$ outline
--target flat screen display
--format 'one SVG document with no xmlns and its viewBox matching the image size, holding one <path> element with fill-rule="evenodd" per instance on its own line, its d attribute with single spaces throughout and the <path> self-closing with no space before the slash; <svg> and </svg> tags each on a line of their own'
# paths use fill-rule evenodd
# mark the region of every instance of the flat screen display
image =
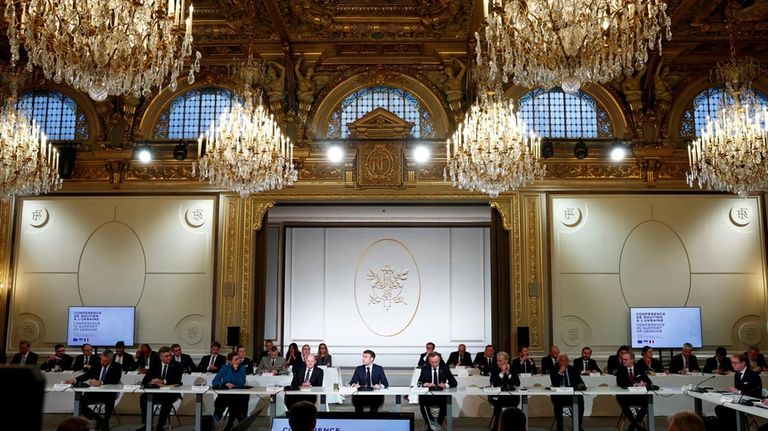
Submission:
<svg viewBox="0 0 768 431">
<path fill-rule="evenodd" d="M 105 306 L 101 307 L 95 306 L 70 306 L 68 311 L 67 328 L 67 346 L 80 346 L 85 343 L 97 346 L 114 346 L 117 341 L 124 341 L 127 346 L 132 346 L 134 342 L 135 314 L 135 307 Z"/>
<path fill-rule="evenodd" d="M 316 426 L 316 430 L 351 431 L 414 431 L 414 417 L 412 413 L 379 413 L 372 415 L 361 417 L 353 412 L 319 412 Z M 291 431 L 287 417 L 275 417 L 272 422 L 271 431 Z"/>
<path fill-rule="evenodd" d="M 684 343 L 690 343 L 697 349 L 702 347 L 701 307 L 631 307 L 629 313 L 629 325 L 631 334 L 632 348 L 641 348 L 646 345 L 656 349 L 661 348 L 680 349 Z"/>
</svg>

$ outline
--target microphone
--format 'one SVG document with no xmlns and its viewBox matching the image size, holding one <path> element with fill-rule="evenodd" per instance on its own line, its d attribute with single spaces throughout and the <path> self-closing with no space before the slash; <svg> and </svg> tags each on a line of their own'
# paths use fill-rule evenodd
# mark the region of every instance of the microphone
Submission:
<svg viewBox="0 0 768 431">
<path fill-rule="evenodd" d="M 699 387 L 704 383 L 717 377 L 715 376 L 717 375 L 713 375 L 699 382 L 692 390 L 692 391 L 700 393 L 704 393 L 708 391 L 704 388 Z"/>
</svg>

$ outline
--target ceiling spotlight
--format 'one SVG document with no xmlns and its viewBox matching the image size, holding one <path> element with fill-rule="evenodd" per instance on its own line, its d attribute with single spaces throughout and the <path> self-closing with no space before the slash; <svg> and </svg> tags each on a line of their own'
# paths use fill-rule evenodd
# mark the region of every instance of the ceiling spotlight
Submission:
<svg viewBox="0 0 768 431">
<path fill-rule="evenodd" d="M 622 142 L 617 139 L 613 144 L 611 149 L 610 156 L 613 161 L 619 161 L 623 160 L 626 156 L 627 152 L 626 146 Z"/>
<path fill-rule="evenodd" d="M 541 150 L 541 154 L 542 158 L 549 158 L 553 156 L 554 154 L 554 150 L 553 143 L 550 141 L 545 141 L 543 142 L 542 143 Z"/>
<path fill-rule="evenodd" d="M 182 161 L 186 159 L 188 154 L 187 149 L 187 144 L 185 143 L 179 143 L 174 147 L 173 154 L 174 159 L 179 160 L 177 161 Z"/>
<path fill-rule="evenodd" d="M 344 152 L 342 148 L 338 145 L 333 145 L 328 148 L 326 155 L 329 162 L 336 164 L 341 162 L 344 158 Z"/>
<path fill-rule="evenodd" d="M 429 148 L 425 145 L 419 145 L 414 148 L 412 153 L 414 161 L 419 164 L 422 164 L 428 162 L 431 156 L 431 152 Z"/>
<path fill-rule="evenodd" d="M 588 147 L 586 143 L 582 140 L 580 140 L 575 144 L 574 149 L 574 156 L 578 159 L 583 159 L 587 157 L 588 155 Z"/>
<path fill-rule="evenodd" d="M 152 158 L 152 153 L 149 146 L 143 146 L 141 147 L 137 147 L 136 152 L 138 160 L 142 162 L 143 163 L 147 163 L 151 161 L 153 157 Z"/>
</svg>

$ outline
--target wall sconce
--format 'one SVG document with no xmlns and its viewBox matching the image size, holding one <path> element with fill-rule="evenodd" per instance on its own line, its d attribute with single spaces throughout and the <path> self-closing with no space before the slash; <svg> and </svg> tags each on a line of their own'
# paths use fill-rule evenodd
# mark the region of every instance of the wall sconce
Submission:
<svg viewBox="0 0 768 431">
<path fill-rule="evenodd" d="M 611 149 L 610 156 L 612 160 L 617 162 L 622 160 L 626 157 L 627 149 L 623 142 L 617 139 L 616 139 L 612 145 Z"/>
<path fill-rule="evenodd" d="M 143 145 L 140 145 L 135 147 L 134 154 L 135 158 L 136 158 L 143 163 L 149 163 L 153 158 L 152 152 L 150 147 L 147 143 Z"/>
<path fill-rule="evenodd" d="M 580 140 L 575 144 L 574 149 L 574 156 L 578 159 L 583 159 L 587 157 L 588 155 L 588 147 L 586 143 L 582 140 Z"/>
</svg>

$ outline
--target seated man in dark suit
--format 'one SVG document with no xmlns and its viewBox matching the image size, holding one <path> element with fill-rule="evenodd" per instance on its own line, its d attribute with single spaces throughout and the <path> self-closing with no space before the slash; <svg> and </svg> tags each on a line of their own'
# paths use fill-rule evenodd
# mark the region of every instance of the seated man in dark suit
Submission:
<svg viewBox="0 0 768 431">
<path fill-rule="evenodd" d="M 95 420 L 97 430 L 105 430 L 109 428 L 109 422 L 114 409 L 115 401 L 117 397 L 117 392 L 89 392 L 82 395 L 79 414 L 91 420 Z M 101 352 L 99 364 L 92 367 L 86 372 L 74 379 L 67 380 L 66 382 L 71 384 L 83 382 L 92 387 L 96 387 L 107 384 L 119 384 L 122 376 L 122 369 L 121 365 L 113 362 L 113 352 L 108 349 Z M 89 406 L 98 403 L 104 403 L 104 416 L 103 418 L 93 410 Z"/>
<path fill-rule="evenodd" d="M 582 356 L 574 360 L 573 367 L 577 369 L 582 374 L 588 374 L 591 372 L 595 372 L 600 373 L 602 372 L 595 360 L 591 359 L 592 350 L 589 346 L 582 348 Z"/>
<path fill-rule="evenodd" d="M 304 367 L 293 371 L 293 378 L 290 386 L 291 390 L 297 390 L 303 387 L 323 387 L 324 370 L 316 366 L 316 359 L 313 354 L 306 357 Z M 317 402 L 317 395 L 285 395 L 285 402 L 286 408 L 290 411 L 293 404 L 300 401 L 308 401 L 313 403 Z"/>
<path fill-rule="evenodd" d="M 558 368 L 552 370 L 550 374 L 550 379 L 552 387 L 573 387 L 576 391 L 586 389 L 580 374 L 581 370 L 569 365 L 569 357 L 565 354 L 561 354 L 558 359 Z M 555 419 L 557 426 L 557 431 L 564 431 L 563 424 L 563 408 L 573 404 L 572 397 L 563 395 L 552 395 L 551 399 L 553 406 Z M 583 421 L 584 407 L 584 400 L 582 395 L 577 395 L 578 411 L 578 428 L 583 431 L 581 425 Z"/>
<path fill-rule="evenodd" d="M 549 355 L 545 356 L 541 359 L 541 373 L 544 375 L 549 375 L 552 369 L 558 368 L 558 359 L 560 352 L 558 346 L 552 345 L 550 348 Z"/>
<path fill-rule="evenodd" d="M 669 372 L 675 374 L 687 374 L 691 372 L 700 372 L 700 368 L 696 356 L 691 353 L 693 348 L 693 346 L 689 343 L 684 343 L 680 354 L 674 356 L 671 361 L 669 369 Z"/>
<path fill-rule="evenodd" d="M 472 367 L 472 361 L 471 354 L 467 352 L 465 344 L 458 344 L 458 350 L 450 353 L 447 363 L 448 367 L 462 366 Z"/>
<path fill-rule="evenodd" d="M 746 397 L 762 398 L 762 381 L 759 374 L 747 366 L 747 359 L 746 354 L 735 354 L 730 358 L 731 365 L 734 370 L 734 385 L 728 390 L 738 397 L 740 395 Z M 736 414 L 735 410 L 722 405 L 715 406 L 715 413 L 720 423 L 721 429 L 736 429 Z M 743 425 L 740 429 L 746 429 Z"/>
<path fill-rule="evenodd" d="M 138 365 L 133 355 L 125 352 L 126 347 L 124 341 L 118 341 L 115 345 L 115 350 L 114 354 L 113 361 L 121 365 L 124 371 L 134 371 L 138 369 Z"/>
<path fill-rule="evenodd" d="M 715 356 L 707 359 L 703 371 L 704 373 L 721 374 L 726 374 L 729 372 L 733 371 L 729 358 L 727 356 L 727 349 L 721 346 L 716 348 L 715 352 Z"/>
<path fill-rule="evenodd" d="M 518 375 L 511 366 L 509 362 L 509 355 L 505 352 L 499 352 L 496 356 L 496 364 L 490 372 L 490 385 L 494 387 L 500 387 L 504 391 L 512 391 L 521 385 L 520 380 Z M 519 405 L 520 397 L 515 395 L 495 395 L 487 397 L 489 401 L 493 406 L 493 423 L 492 430 L 498 429 L 498 424 L 501 413 L 505 407 L 515 406 Z"/>
<path fill-rule="evenodd" d="M 87 372 L 93 367 L 97 366 L 98 361 L 95 355 L 93 355 L 93 348 L 91 344 L 86 343 L 81 346 L 82 354 L 76 356 L 73 363 L 72 367 L 73 371 L 80 371 Z"/>
<path fill-rule="evenodd" d="M 220 368 L 226 364 L 226 356 L 220 353 L 221 344 L 217 341 L 214 341 L 211 345 L 210 350 L 210 354 L 203 356 L 197 367 L 197 371 L 202 372 L 217 373 Z"/>
<path fill-rule="evenodd" d="M 647 399 L 646 395 L 616 395 L 616 399 L 621 408 L 626 419 L 630 421 L 629 431 L 644 429 L 642 422 L 648 410 Z M 635 370 L 634 354 L 630 352 L 623 352 L 620 357 L 622 364 L 616 371 L 616 385 L 622 388 L 626 388 L 632 386 L 652 386 L 652 382 L 646 373 Z M 637 407 L 641 407 L 634 413 L 631 407 Z"/>
<path fill-rule="evenodd" d="M 41 366 L 42 371 L 63 371 L 72 369 L 73 358 L 65 353 L 65 346 L 62 344 L 56 344 L 54 347 L 54 353 L 48 357 L 46 361 Z"/>
<path fill-rule="evenodd" d="M 747 353 L 747 366 L 753 370 L 759 373 L 763 371 L 768 371 L 768 364 L 765 359 L 764 355 L 760 351 L 758 346 L 752 346 Z"/>
<path fill-rule="evenodd" d="M 427 356 L 435 350 L 435 344 L 431 342 L 428 342 L 425 347 L 426 351 L 420 355 L 419 360 L 416 367 L 420 368 L 426 365 L 427 363 Z"/>
<path fill-rule="evenodd" d="M 535 362 L 529 355 L 529 347 L 525 345 L 521 345 L 518 349 L 518 358 L 514 359 L 512 363 L 512 367 L 517 374 L 524 374 L 528 373 L 533 374 L 538 374 L 538 369 L 535 364 Z"/>
<path fill-rule="evenodd" d="M 371 350 L 364 350 L 362 357 L 363 364 L 357 367 L 349 384 L 356 388 L 366 388 L 360 390 L 368 390 L 384 388 L 389 386 L 383 367 L 372 363 L 375 359 L 375 353 Z M 365 405 L 370 407 L 370 413 L 376 413 L 384 401 L 384 395 L 353 395 L 352 400 L 356 413 L 363 413 Z"/>
<path fill-rule="evenodd" d="M 617 353 L 608 357 L 606 369 L 606 373 L 615 375 L 618 368 L 622 366 L 621 360 L 620 358 L 622 353 L 630 350 L 628 346 L 622 345 L 617 349 Z"/>
<path fill-rule="evenodd" d="M 15 353 L 10 363 L 11 364 L 30 365 L 37 366 L 38 358 L 38 354 L 31 351 L 30 352 L 31 344 L 28 340 L 21 340 L 18 345 L 19 347 L 19 352 Z"/>
<path fill-rule="evenodd" d="M 473 362 L 474 367 L 478 368 L 481 372 L 482 375 L 488 375 L 493 367 L 495 367 L 496 361 L 495 352 L 493 346 L 489 344 L 485 348 L 483 352 L 478 352 Z"/>
<path fill-rule="evenodd" d="M 155 366 L 151 366 L 145 374 L 142 381 L 142 385 L 146 388 L 156 388 L 166 386 L 179 386 L 182 382 L 182 370 L 180 365 L 172 360 L 173 356 L 169 346 L 163 346 L 158 351 L 158 355 L 161 361 Z M 176 400 L 182 398 L 181 394 L 170 392 L 161 394 L 157 393 L 153 395 L 153 407 L 156 403 L 161 405 L 156 430 L 163 431 L 167 420 L 170 414 L 171 408 Z M 143 424 L 146 423 L 147 394 L 142 394 L 140 398 L 141 418 Z M 136 431 L 146 427 L 144 425 Z"/>
<path fill-rule="evenodd" d="M 246 375 L 254 374 L 254 363 L 250 358 L 246 356 L 246 347 L 241 345 L 236 347 L 236 351 L 240 359 L 241 366 L 245 368 Z"/>
<path fill-rule="evenodd" d="M 184 373 L 190 374 L 196 370 L 196 366 L 190 355 L 182 353 L 182 348 L 177 342 L 171 346 L 171 350 L 173 357 L 173 361 L 177 362 L 181 366 L 183 374 Z"/>
<path fill-rule="evenodd" d="M 448 366 L 441 364 L 440 354 L 434 351 L 428 355 L 428 365 L 422 368 L 418 381 L 419 385 L 434 390 L 441 390 L 447 387 L 454 388 L 458 385 Z M 420 395 L 419 398 L 420 409 L 427 429 L 432 430 L 431 424 L 433 420 L 437 425 L 442 426 L 446 416 L 447 406 L 447 401 L 446 396 L 436 395 Z M 437 418 L 432 418 L 428 408 L 432 406 L 439 406 L 439 412 Z"/>
</svg>

